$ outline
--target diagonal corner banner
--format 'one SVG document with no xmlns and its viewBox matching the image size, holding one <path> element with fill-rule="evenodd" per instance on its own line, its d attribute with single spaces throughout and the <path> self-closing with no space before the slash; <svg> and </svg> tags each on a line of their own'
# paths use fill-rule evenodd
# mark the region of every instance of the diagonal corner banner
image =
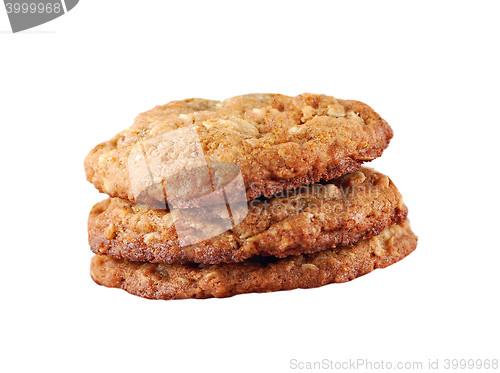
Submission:
<svg viewBox="0 0 500 373">
<path fill-rule="evenodd" d="M 72 9 L 78 4 L 79 0 L 4 0 L 5 6 L 11 27 L 14 33 L 35 27 L 48 22 L 63 15 Z"/>
</svg>

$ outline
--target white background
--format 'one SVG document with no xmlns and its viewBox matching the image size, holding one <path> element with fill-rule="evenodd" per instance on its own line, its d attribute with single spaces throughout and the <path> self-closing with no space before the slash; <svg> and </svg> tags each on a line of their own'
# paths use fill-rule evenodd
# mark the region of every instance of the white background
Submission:
<svg viewBox="0 0 500 373">
<path fill-rule="evenodd" d="M 423 361 L 452 358 L 499 358 L 499 177 L 500 77 L 498 1 L 461 2 L 341 1 L 193 2 L 84 0 L 64 17 L 26 32 L 11 34 L 5 10 L 0 8 L 0 115 L 2 291 L 0 369 L 4 372 L 177 372 L 186 371 L 291 372 L 290 360 L 309 361 L 328 359 L 336 361 L 364 358 L 374 361 Z M 86 219 L 92 205 L 103 198 L 84 178 L 83 159 L 92 147 L 130 125 L 136 114 L 174 99 L 197 97 L 220 99 L 249 92 L 275 92 L 294 95 L 307 91 L 366 101 L 388 121 L 396 133 L 386 153 L 370 165 L 389 175 L 403 193 L 414 231 L 419 235 L 419 248 L 404 261 L 349 283 L 308 290 L 246 295 L 221 300 L 149 301 L 92 283 L 88 273 L 91 254 L 87 244 Z"/>
</svg>

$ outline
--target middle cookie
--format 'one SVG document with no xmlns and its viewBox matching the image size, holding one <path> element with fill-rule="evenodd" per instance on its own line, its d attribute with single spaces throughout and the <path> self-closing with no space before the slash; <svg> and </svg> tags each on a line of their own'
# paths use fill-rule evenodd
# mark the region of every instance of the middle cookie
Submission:
<svg viewBox="0 0 500 373">
<path fill-rule="evenodd" d="M 217 225 L 216 211 L 193 214 L 194 218 L 190 219 L 187 230 L 194 233 L 202 232 L 211 238 L 183 247 L 176 230 L 177 221 L 174 225 L 173 213 L 167 210 L 149 209 L 118 198 L 111 198 L 98 203 L 91 210 L 88 223 L 90 247 L 94 253 L 126 260 L 168 264 L 190 262 L 210 264 L 240 262 L 256 255 L 273 256 L 281 258 L 291 255 L 307 254 L 339 246 L 351 245 L 359 241 L 376 235 L 392 224 L 399 224 L 406 219 L 407 209 L 398 190 L 388 177 L 364 166 L 358 171 L 333 180 L 326 184 L 316 184 L 299 188 L 271 198 L 249 201 L 246 218 L 231 229 L 211 237 L 210 232 L 213 224 Z"/>
</svg>

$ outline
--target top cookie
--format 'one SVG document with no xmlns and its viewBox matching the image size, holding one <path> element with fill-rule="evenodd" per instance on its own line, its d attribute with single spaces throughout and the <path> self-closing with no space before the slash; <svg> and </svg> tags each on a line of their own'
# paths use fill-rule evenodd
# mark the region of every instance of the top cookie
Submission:
<svg viewBox="0 0 500 373">
<path fill-rule="evenodd" d="M 289 189 L 323 180 L 329 180 L 359 169 L 360 164 L 378 157 L 388 145 L 393 133 L 388 124 L 373 110 L 365 104 L 357 101 L 336 99 L 327 95 L 305 94 L 294 97 L 276 94 L 251 94 L 231 98 L 220 102 L 201 99 L 190 99 L 174 101 L 141 114 L 135 120 L 134 124 L 111 139 L 96 146 L 85 159 L 85 167 L 87 178 L 99 191 L 134 202 L 164 201 L 168 194 L 169 203 L 177 190 L 183 190 L 183 198 L 198 197 L 214 190 L 214 174 L 222 174 L 215 184 L 228 184 L 226 179 L 234 179 L 235 169 L 228 171 L 226 165 L 236 165 L 243 182 L 247 201 L 262 195 L 270 196 L 284 189 Z M 208 165 L 209 169 L 205 178 L 200 170 Z M 193 175 L 197 177 L 196 181 L 185 184 Z M 170 167 L 168 178 L 164 176 L 166 166 Z M 143 160 L 145 167 L 135 167 Z M 215 172 L 211 165 L 219 165 Z M 166 191 L 166 184 L 174 186 Z"/>
</svg>

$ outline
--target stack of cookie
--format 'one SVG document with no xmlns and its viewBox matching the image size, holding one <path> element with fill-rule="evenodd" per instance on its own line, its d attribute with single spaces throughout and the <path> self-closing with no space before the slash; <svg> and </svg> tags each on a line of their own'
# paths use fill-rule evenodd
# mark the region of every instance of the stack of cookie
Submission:
<svg viewBox="0 0 500 373">
<path fill-rule="evenodd" d="M 91 276 L 97 284 L 124 289 L 130 293 L 147 298 L 168 299 L 223 297 L 252 292 L 263 292 L 316 287 L 336 282 L 344 282 L 399 261 L 416 248 L 417 240 L 406 219 L 407 209 L 399 192 L 388 177 L 361 165 L 381 155 L 392 137 L 392 130 L 378 114 L 361 102 L 337 99 L 323 95 L 305 94 L 295 97 L 273 94 L 254 94 L 231 98 L 221 102 L 198 99 L 175 101 L 140 114 L 131 127 L 93 149 L 84 161 L 88 180 L 110 197 L 91 208 L 88 225 L 90 247 L 95 254 L 91 263 Z"/>
</svg>

